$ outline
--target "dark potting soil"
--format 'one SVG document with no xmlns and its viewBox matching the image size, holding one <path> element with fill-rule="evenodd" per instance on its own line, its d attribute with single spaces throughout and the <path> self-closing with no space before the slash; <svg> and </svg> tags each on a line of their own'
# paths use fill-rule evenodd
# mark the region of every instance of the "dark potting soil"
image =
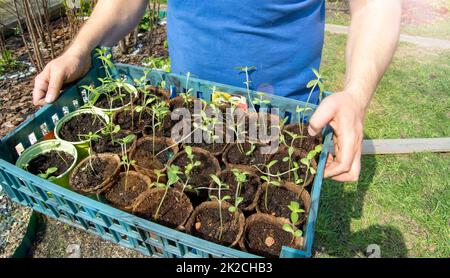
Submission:
<svg viewBox="0 0 450 278">
<path fill-rule="evenodd" d="M 243 201 L 237 206 L 241 209 L 245 208 L 252 204 L 255 197 L 257 191 L 261 183 L 260 179 L 255 175 L 247 175 L 247 180 L 245 183 L 241 184 L 240 197 L 243 197 Z M 230 187 L 222 194 L 230 195 L 231 199 L 227 201 L 231 204 L 234 204 L 236 198 L 237 183 L 234 174 L 230 171 L 223 171 L 219 176 L 220 180 Z M 217 190 L 212 190 L 210 194 L 214 196 L 218 196 Z M 214 182 L 214 186 L 211 188 L 219 188 Z"/>
<path fill-rule="evenodd" d="M 202 238 L 206 240 L 225 245 L 231 245 L 235 241 L 237 236 L 239 232 L 240 225 L 239 220 L 239 214 L 229 212 L 227 208 L 222 207 L 222 221 L 223 225 L 222 230 L 222 235 L 219 240 L 220 231 L 221 231 L 219 207 L 214 208 L 206 208 L 198 212 L 195 218 L 191 231 L 192 235 Z"/>
<path fill-rule="evenodd" d="M 244 150 L 242 153 L 238 143 L 233 144 L 230 148 L 226 155 L 226 159 L 229 163 L 233 164 L 252 165 L 259 166 L 266 163 L 268 158 L 268 154 L 261 154 L 261 147 L 257 145 L 255 149 L 251 154 L 247 156 L 246 153 L 251 150 L 251 145 L 248 141 L 240 144 Z"/>
<path fill-rule="evenodd" d="M 65 152 L 52 150 L 52 151 L 47 152 L 39 155 L 30 161 L 27 168 L 27 171 L 35 175 L 47 173 L 46 172 L 49 168 L 56 167 L 58 170 L 54 173 L 50 175 L 53 177 L 57 177 L 62 174 L 69 169 L 72 164 L 74 160 L 73 156 Z"/>
<path fill-rule="evenodd" d="M 92 143 L 92 147 L 95 153 L 112 153 L 120 155 L 122 154 L 121 144 L 116 141 L 123 138 L 124 138 L 131 133 L 130 132 L 126 130 L 120 130 L 120 131 L 112 136 L 115 140 L 111 140 L 111 136 L 109 135 L 103 135 L 102 133 L 102 137 L 97 140 L 93 140 Z M 126 145 L 128 151 L 131 147 L 132 143 L 130 143 Z"/>
<path fill-rule="evenodd" d="M 298 194 L 294 192 L 288 190 L 282 187 L 273 186 L 269 186 L 267 194 L 267 210 L 266 207 L 266 197 L 266 189 L 262 190 L 262 191 L 257 204 L 261 212 L 273 215 L 277 217 L 284 217 L 290 220 L 290 215 L 291 211 L 288 207 L 292 201 L 298 202 L 303 210 L 304 206 Z"/>
<path fill-rule="evenodd" d="M 165 190 L 154 191 L 155 193 L 148 196 L 152 197 L 147 198 L 139 204 L 139 205 L 134 211 L 135 214 L 146 219 L 152 220 L 168 227 L 175 228 L 184 223 L 181 223 L 186 220 L 192 211 L 189 210 L 190 206 L 189 200 L 186 195 L 182 194 L 177 190 L 170 188 L 167 193 L 159 210 L 157 218 L 154 217 L 164 195 Z"/>
<path fill-rule="evenodd" d="M 175 155 L 172 149 L 166 150 L 160 154 L 156 158 L 153 154 L 153 140 L 146 140 L 139 143 L 136 147 L 137 148 L 135 154 L 133 158 L 136 162 L 138 166 L 148 169 L 153 169 L 156 164 L 160 164 L 166 165 L 169 160 Z M 154 153 L 157 154 L 164 149 L 169 147 L 161 142 L 155 141 L 154 149 Z M 155 162 L 156 159 L 159 162 Z"/>
<path fill-rule="evenodd" d="M 60 138 L 67 141 L 72 142 L 84 141 L 85 139 L 79 135 L 86 135 L 90 132 L 94 133 L 104 128 L 103 119 L 99 119 L 100 116 L 89 113 L 83 113 L 77 115 L 70 119 L 66 122 L 62 124 L 59 134 Z"/>
<path fill-rule="evenodd" d="M 201 165 L 193 168 L 190 174 L 189 184 L 195 187 L 204 187 L 208 188 L 211 181 L 210 174 L 216 174 L 217 170 L 215 164 L 211 161 L 212 157 L 210 157 L 202 153 L 193 152 L 194 157 L 194 161 L 200 161 Z M 185 167 L 187 165 L 190 163 L 186 153 L 184 153 L 177 157 L 172 163 L 180 167 L 180 171 L 184 173 Z M 186 176 L 182 173 L 179 178 L 184 182 L 186 182 Z"/>
<path fill-rule="evenodd" d="M 283 158 L 288 157 L 288 148 L 280 148 L 279 152 L 275 153 L 270 159 L 271 161 L 276 160 L 277 162 L 272 166 L 270 172 L 276 174 L 276 173 L 286 173 L 285 174 L 281 175 L 281 179 L 295 183 L 295 175 L 294 171 L 287 173 L 286 172 L 292 169 L 296 168 L 293 163 L 296 162 L 299 164 L 299 169 L 295 171 L 298 177 L 304 181 L 306 177 L 307 178 L 306 174 L 307 166 L 299 162 L 303 157 L 300 152 L 293 152 L 291 160 L 291 166 L 289 161 L 283 161 Z"/>
<path fill-rule="evenodd" d="M 121 208 L 123 208 L 131 206 L 135 199 L 143 192 L 149 188 L 146 182 L 138 176 L 132 175 L 129 174 L 127 180 L 125 175 L 126 174 L 122 175 L 119 180 L 109 189 L 105 195 L 105 198 L 114 206 Z M 128 187 L 128 191 L 125 187 L 126 184 Z"/>
<path fill-rule="evenodd" d="M 253 225 L 248 226 L 244 234 L 244 243 L 248 252 L 265 257 L 279 257 L 279 255 L 283 246 L 288 246 L 292 241 L 292 235 L 282 229 L 282 226 L 272 223 L 267 222 L 260 220 L 262 221 L 254 222 Z"/>
<path fill-rule="evenodd" d="M 129 130 L 136 134 L 141 133 L 144 129 L 146 124 L 151 123 L 151 116 L 148 112 L 142 111 L 142 113 L 135 112 L 128 109 L 124 109 L 116 113 L 114 119 L 114 123 L 121 126 L 122 130 L 123 129 Z"/>
<path fill-rule="evenodd" d="M 155 126 L 156 124 L 155 131 L 155 136 L 158 136 L 170 138 L 171 137 L 171 133 L 172 127 L 179 121 L 172 121 L 171 118 L 171 113 L 167 114 L 162 122 L 162 126 L 158 126 L 155 119 Z M 152 115 L 149 115 L 149 119 L 144 123 L 146 124 L 143 131 L 144 134 L 153 136 L 153 130 L 152 126 L 153 126 L 152 120 Z"/>
<path fill-rule="evenodd" d="M 293 146 L 297 148 L 302 149 L 308 152 L 314 149 L 315 147 L 316 146 L 321 144 L 323 139 L 321 133 L 320 133 L 313 137 L 310 136 L 308 132 L 308 125 L 304 125 L 303 128 L 303 132 L 302 132 L 301 128 L 302 127 L 297 124 L 291 124 L 287 126 L 285 126 L 284 130 L 286 130 L 292 133 L 299 135 L 303 136 L 302 137 L 295 140 L 293 144 Z M 292 141 L 292 137 L 287 133 L 283 132 L 287 144 L 290 146 Z"/>
<path fill-rule="evenodd" d="M 113 98 L 120 94 L 117 88 L 116 91 L 108 98 L 103 94 L 101 95 L 95 103 L 95 107 L 97 107 L 103 109 L 113 109 L 122 107 L 130 103 L 131 97 L 130 93 L 129 93 L 123 89 L 122 88 L 122 93 L 124 96 L 120 99 L 116 99 L 112 101 L 112 105 L 111 103 L 109 98 L 110 98 Z"/>
<path fill-rule="evenodd" d="M 92 168 L 88 159 L 86 162 L 77 174 L 73 179 L 73 184 L 71 184 L 74 188 L 79 190 L 83 189 L 88 190 L 96 187 L 102 183 L 107 179 L 110 178 L 116 169 L 117 165 L 113 161 L 97 157 L 92 159 Z"/>
<path fill-rule="evenodd" d="M 183 98 L 180 96 L 178 96 L 170 100 L 170 110 L 173 111 L 178 108 L 187 108 L 190 112 L 192 117 L 194 115 L 195 109 L 194 111 L 195 106 L 199 107 L 199 108 L 203 109 L 203 104 L 200 99 L 194 97 L 190 97 L 189 101 L 185 102 Z"/>
</svg>

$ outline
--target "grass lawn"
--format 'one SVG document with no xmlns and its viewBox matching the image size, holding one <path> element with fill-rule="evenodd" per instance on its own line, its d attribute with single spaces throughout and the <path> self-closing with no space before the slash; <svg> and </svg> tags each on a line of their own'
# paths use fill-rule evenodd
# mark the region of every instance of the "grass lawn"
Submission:
<svg viewBox="0 0 450 278">
<path fill-rule="evenodd" d="M 362 256 L 370 244 L 379 244 L 382 257 L 450 257 L 450 154 L 421 153 L 408 155 L 363 156 L 360 182 L 354 183 L 341 183 L 326 181 L 322 193 L 315 242 L 316 257 L 345 257 Z M 450 136 L 450 51 L 440 51 L 435 49 L 419 48 L 402 42 L 399 46 L 392 64 L 383 79 L 372 103 L 366 119 L 365 138 L 398 138 L 441 137 Z M 345 66 L 343 62 L 346 36 L 327 33 L 321 71 L 327 79 L 327 89 L 334 91 L 342 89 Z"/>
</svg>

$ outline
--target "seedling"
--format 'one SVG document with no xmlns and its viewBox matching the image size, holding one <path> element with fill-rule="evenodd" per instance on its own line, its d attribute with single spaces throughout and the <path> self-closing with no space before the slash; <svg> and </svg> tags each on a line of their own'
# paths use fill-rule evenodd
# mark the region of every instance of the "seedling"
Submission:
<svg viewBox="0 0 450 278">
<path fill-rule="evenodd" d="M 212 201 L 214 199 L 218 201 L 219 206 L 219 210 L 220 226 L 218 240 L 220 241 L 222 237 L 223 231 L 223 223 L 222 206 L 225 201 L 230 199 L 232 198 L 228 195 L 222 196 L 222 189 L 224 188 L 228 188 L 228 185 L 224 184 L 216 175 L 212 174 L 210 176 L 214 182 L 218 185 L 218 196 L 212 195 L 209 196 Z"/>
<path fill-rule="evenodd" d="M 185 179 L 181 192 L 182 193 L 187 189 L 192 190 L 192 186 L 188 184 L 191 178 L 192 171 L 197 167 L 201 166 L 201 162 L 194 159 L 194 156 L 192 152 L 192 148 L 189 146 L 185 146 L 184 148 L 187 156 L 189 160 L 189 163 L 185 166 L 184 173 Z"/>
<path fill-rule="evenodd" d="M 168 169 L 167 172 L 167 176 L 168 178 L 166 183 L 159 183 L 159 179 L 158 177 L 158 182 L 153 185 L 158 186 L 156 187 L 161 188 L 165 189 L 163 196 L 153 217 L 156 221 L 159 217 L 159 212 L 165 199 L 167 195 L 168 190 L 170 189 L 172 185 L 176 184 L 178 182 L 179 178 L 178 174 L 180 173 L 179 168 L 179 167 L 175 165 L 171 165 Z"/>
<path fill-rule="evenodd" d="M 293 172 L 294 176 L 294 183 L 298 184 L 304 181 L 300 179 L 296 170 L 299 168 L 298 162 L 294 161 L 293 159 L 293 155 L 295 151 L 294 144 L 295 140 L 304 136 L 298 134 L 287 131 L 285 131 L 292 139 L 289 145 L 287 143 L 284 135 L 280 135 L 280 141 L 287 147 L 288 151 L 288 155 L 281 160 L 284 162 L 289 162 L 288 169 L 289 170 L 288 175 L 288 179 L 291 180 L 291 172 Z"/>
<path fill-rule="evenodd" d="M 134 160 L 130 160 L 130 159 L 127 153 L 127 145 L 131 143 L 137 137 L 133 134 L 131 134 L 123 138 L 117 140 L 120 145 L 121 145 L 121 149 L 122 155 L 120 164 L 124 166 L 126 171 L 125 178 L 125 190 L 127 191 L 129 190 L 128 183 L 128 177 L 131 166 L 135 164 L 137 162 Z"/>
<path fill-rule="evenodd" d="M 248 173 L 240 170 L 236 168 L 234 168 L 231 170 L 234 176 L 235 180 L 237 184 L 235 195 L 235 200 L 234 205 L 230 206 L 229 211 L 231 212 L 235 212 L 239 206 L 239 205 L 244 199 L 241 195 L 240 197 L 242 184 L 246 182 L 247 180 Z"/>
<path fill-rule="evenodd" d="M 110 70 L 114 69 L 115 68 L 114 65 L 111 61 L 112 56 L 111 53 L 108 53 L 107 55 L 107 48 L 99 48 L 97 49 L 96 50 L 96 54 L 98 55 L 98 59 L 102 62 L 102 67 L 105 71 L 107 77 L 111 78 L 112 76 Z"/>
<path fill-rule="evenodd" d="M 58 169 L 57 167 L 51 167 L 47 169 L 45 173 L 39 173 L 38 176 L 44 179 L 50 180 L 51 181 L 55 179 L 57 177 L 51 175 L 55 173 L 59 170 Z"/>
<path fill-rule="evenodd" d="M 120 125 L 116 125 L 111 121 L 110 121 L 106 123 L 105 127 L 101 130 L 101 134 L 105 136 L 109 136 L 112 143 L 116 142 L 115 141 L 114 135 L 119 133 L 121 129 Z"/>
<path fill-rule="evenodd" d="M 265 207 L 267 212 L 268 210 L 268 195 L 269 187 L 272 186 L 279 186 L 281 185 L 279 180 L 279 173 L 275 176 L 276 178 L 277 176 L 278 180 L 272 179 L 273 176 L 274 178 L 274 175 L 272 175 L 270 169 L 279 161 L 275 160 L 272 160 L 266 165 L 267 175 L 259 177 L 267 183 L 267 185 L 265 193 Z M 256 167 L 258 170 L 260 169 Z"/>
<path fill-rule="evenodd" d="M 84 135 L 80 135 L 78 136 L 85 139 L 83 140 L 87 140 L 89 144 L 88 152 L 89 156 L 89 164 L 93 173 L 96 173 L 92 163 L 92 152 L 93 154 L 92 142 L 97 140 L 102 137 L 96 133 L 90 132 L 89 133 Z"/>
<path fill-rule="evenodd" d="M 270 104 L 271 102 L 267 97 L 266 99 L 266 94 L 261 92 L 257 92 L 256 95 L 258 97 L 253 98 L 253 104 L 261 105 L 265 104 L 266 105 Z"/>
<path fill-rule="evenodd" d="M 254 142 L 250 142 L 251 146 L 250 145 L 250 150 L 249 150 L 244 154 L 247 156 L 251 156 L 254 152 L 256 149 L 256 144 Z"/>
<path fill-rule="evenodd" d="M 312 111 L 312 108 L 308 106 L 312 95 L 316 88 L 317 87 L 319 87 L 319 99 L 322 100 L 324 91 L 324 86 L 323 79 L 319 72 L 315 69 L 311 69 L 316 77 L 315 79 L 311 80 L 308 82 L 306 87 L 311 89 L 308 95 L 308 97 L 306 103 L 304 107 L 301 107 L 297 106 L 296 108 L 296 112 L 298 116 L 299 120 L 299 129 L 302 135 L 303 133 L 304 135 L 303 131 L 305 119 L 305 114 L 310 111 Z"/>
<path fill-rule="evenodd" d="M 283 230 L 290 233 L 292 235 L 292 239 L 291 243 L 294 242 L 295 238 L 298 238 L 302 236 L 302 231 L 296 227 L 296 223 L 298 222 L 299 218 L 299 214 L 305 212 L 302 208 L 301 210 L 299 203 L 292 201 L 288 207 L 291 211 L 290 218 L 290 223 L 287 223 L 282 226 Z"/>
<path fill-rule="evenodd" d="M 186 75 L 186 92 L 184 93 L 180 93 L 180 95 L 183 99 L 185 108 L 186 106 L 187 108 L 189 104 L 192 100 L 192 95 L 193 89 L 191 88 L 189 88 L 189 84 L 190 78 L 192 74 L 189 71 Z"/>
<path fill-rule="evenodd" d="M 244 83 L 246 86 L 246 90 L 248 99 L 251 105 L 252 105 L 253 111 L 255 111 L 255 108 L 253 103 L 251 99 L 250 92 L 250 85 L 251 81 L 249 77 L 250 72 L 251 72 L 257 69 L 256 68 L 255 66 L 251 66 L 251 67 L 246 66 L 244 67 L 236 67 L 235 69 L 241 72 L 245 72 L 246 80 Z"/>
<path fill-rule="evenodd" d="M 317 145 L 314 149 L 309 152 L 306 157 L 302 158 L 299 162 L 307 167 L 305 175 L 305 180 L 304 178 L 303 186 L 305 186 L 308 176 L 309 173 L 313 175 L 316 173 L 316 168 L 315 170 L 312 166 L 311 168 L 311 162 L 317 154 L 318 154 L 322 151 L 323 147 L 322 145 Z"/>
<path fill-rule="evenodd" d="M 155 154 L 155 137 L 156 131 L 162 128 L 164 123 L 164 121 L 169 113 L 169 108 L 166 102 L 158 102 L 151 106 L 152 114 L 152 125 L 151 127 L 153 136 L 152 153 L 154 156 Z"/>
</svg>

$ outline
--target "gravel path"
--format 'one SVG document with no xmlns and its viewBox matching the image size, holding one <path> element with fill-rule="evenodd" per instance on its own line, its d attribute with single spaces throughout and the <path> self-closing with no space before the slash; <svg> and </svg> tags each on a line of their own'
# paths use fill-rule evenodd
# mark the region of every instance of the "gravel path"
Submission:
<svg viewBox="0 0 450 278">
<path fill-rule="evenodd" d="M 17 204 L 12 202 L 5 194 L 0 185 L 0 258 L 6 258 L 12 256 L 15 250 L 20 244 L 28 226 L 29 219 L 32 213 L 32 209 L 25 208 Z"/>
</svg>

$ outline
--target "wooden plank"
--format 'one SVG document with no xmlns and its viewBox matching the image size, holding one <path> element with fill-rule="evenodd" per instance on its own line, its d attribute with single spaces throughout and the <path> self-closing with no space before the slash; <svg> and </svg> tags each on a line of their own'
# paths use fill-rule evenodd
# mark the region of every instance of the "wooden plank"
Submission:
<svg viewBox="0 0 450 278">
<path fill-rule="evenodd" d="M 450 152 L 450 138 L 419 138 L 415 139 L 383 139 L 367 140 L 363 140 L 362 147 L 362 155 L 385 154 L 403 154 L 419 152 Z M 333 152 L 332 146 L 331 148 L 330 152 Z"/>
</svg>

